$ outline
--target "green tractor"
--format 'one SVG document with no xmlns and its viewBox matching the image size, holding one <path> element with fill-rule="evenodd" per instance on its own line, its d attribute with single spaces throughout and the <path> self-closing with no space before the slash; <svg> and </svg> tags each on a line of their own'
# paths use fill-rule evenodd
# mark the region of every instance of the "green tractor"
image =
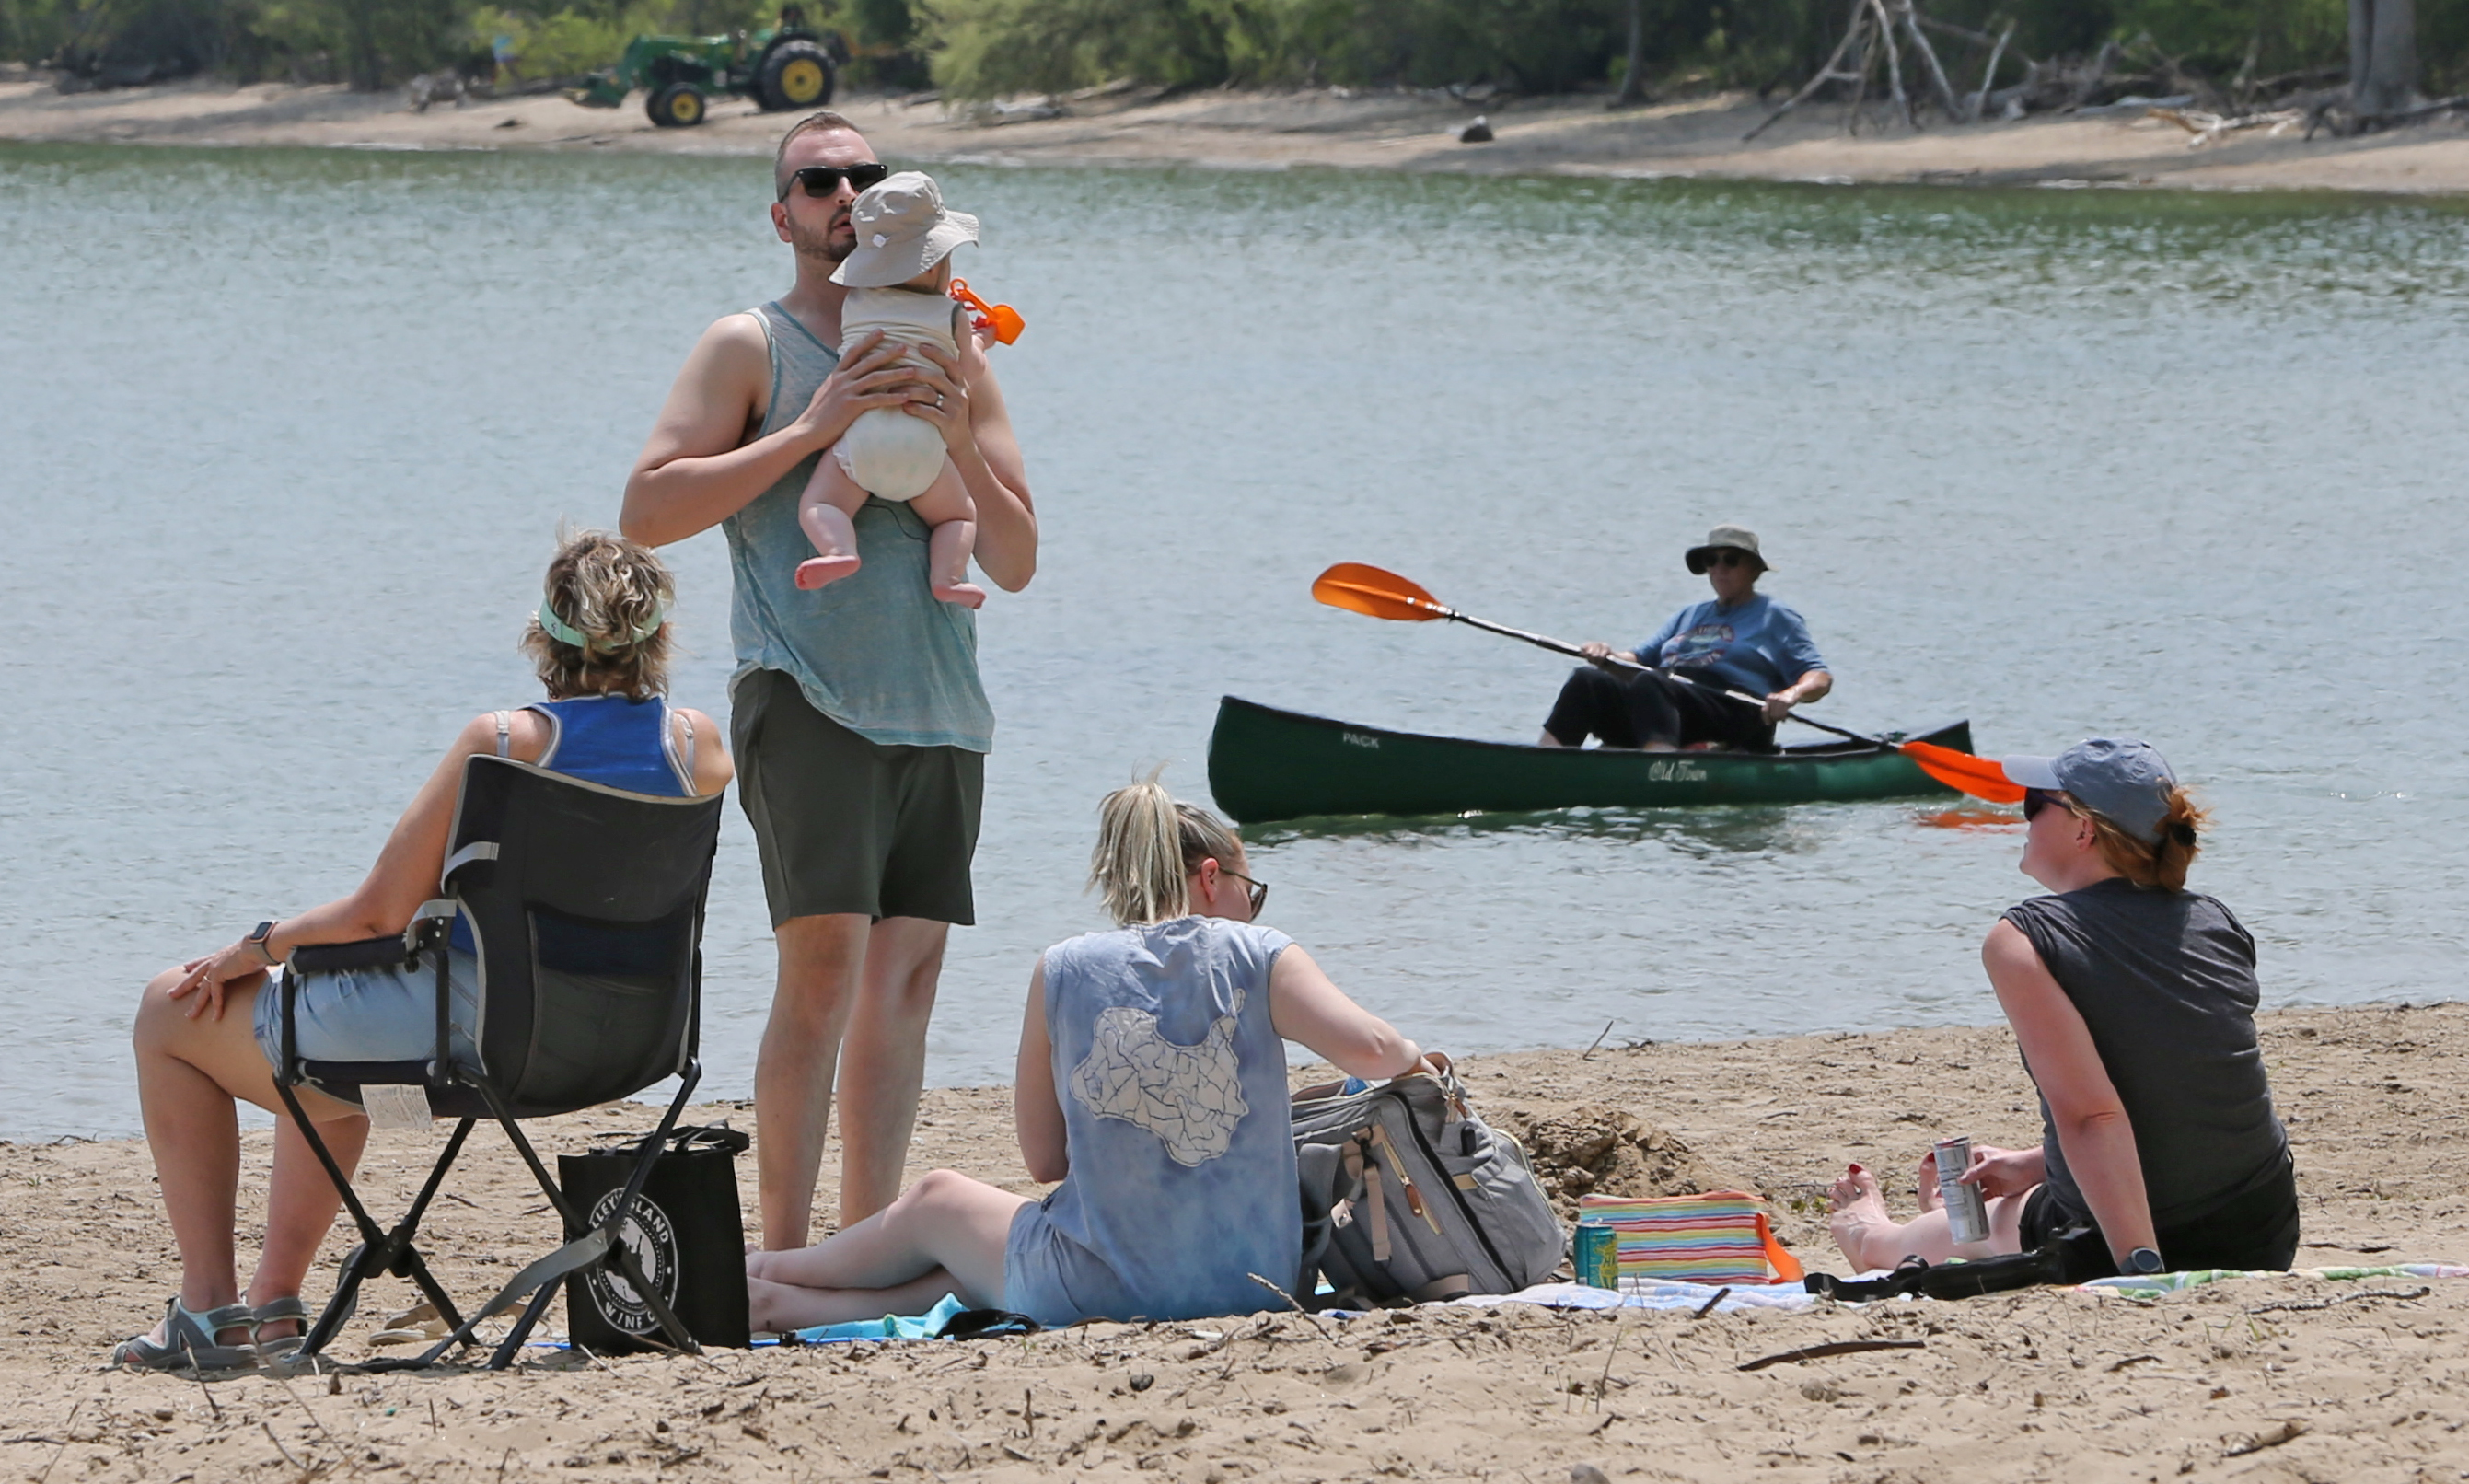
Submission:
<svg viewBox="0 0 2469 1484">
<path fill-rule="evenodd" d="M 796 25 L 714 37 L 636 35 L 614 65 L 590 74 L 585 86 L 566 95 L 582 105 L 617 108 L 635 88 L 647 91 L 646 112 L 658 128 L 683 128 L 702 124 L 713 96 L 750 96 L 766 111 L 821 107 L 831 101 L 846 50 L 836 35 L 829 38 Z"/>
</svg>

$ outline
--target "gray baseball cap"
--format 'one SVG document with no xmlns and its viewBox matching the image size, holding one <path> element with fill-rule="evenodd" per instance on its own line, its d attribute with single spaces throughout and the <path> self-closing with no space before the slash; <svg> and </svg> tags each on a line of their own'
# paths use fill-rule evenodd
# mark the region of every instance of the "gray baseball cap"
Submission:
<svg viewBox="0 0 2469 1484">
<path fill-rule="evenodd" d="M 2063 792 L 2148 845 L 2159 845 L 2171 791 L 2178 782 L 2168 763 L 2151 744 L 2132 738 L 2094 738 L 2082 741 L 2055 756 L 2018 755 L 2001 758 L 2000 765 L 2010 781 L 2027 788 Z"/>
</svg>

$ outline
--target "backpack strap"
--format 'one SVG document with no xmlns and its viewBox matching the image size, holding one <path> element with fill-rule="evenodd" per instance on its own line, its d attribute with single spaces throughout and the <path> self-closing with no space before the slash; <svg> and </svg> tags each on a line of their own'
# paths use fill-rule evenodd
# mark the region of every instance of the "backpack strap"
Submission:
<svg viewBox="0 0 2469 1484">
<path fill-rule="evenodd" d="M 1376 1162 L 1369 1156 L 1369 1147 L 1377 1131 L 1376 1124 L 1369 1133 L 1358 1133 L 1349 1144 L 1345 1162 L 1350 1179 L 1360 1182 L 1364 1190 L 1363 1216 L 1369 1227 L 1374 1260 L 1384 1264 L 1391 1260 L 1393 1249 L 1385 1204 L 1385 1192 Z"/>
</svg>

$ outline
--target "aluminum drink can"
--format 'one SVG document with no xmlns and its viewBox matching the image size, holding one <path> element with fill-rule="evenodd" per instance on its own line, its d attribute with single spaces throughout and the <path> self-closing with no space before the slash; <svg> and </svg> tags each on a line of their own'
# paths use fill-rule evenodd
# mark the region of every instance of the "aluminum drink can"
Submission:
<svg viewBox="0 0 2469 1484">
<path fill-rule="evenodd" d="M 1983 1194 L 1978 1186 L 1959 1182 L 1970 1162 L 1971 1141 L 1967 1135 L 1937 1140 L 1933 1147 L 1940 1194 L 1948 1217 L 1950 1236 L 1957 1245 L 1988 1241 L 1990 1230 Z"/>
<path fill-rule="evenodd" d="M 1573 1264 L 1578 1284 L 1617 1291 L 1619 1285 L 1618 1232 L 1606 1224 L 1582 1220 L 1576 1226 L 1573 1247 Z"/>
</svg>

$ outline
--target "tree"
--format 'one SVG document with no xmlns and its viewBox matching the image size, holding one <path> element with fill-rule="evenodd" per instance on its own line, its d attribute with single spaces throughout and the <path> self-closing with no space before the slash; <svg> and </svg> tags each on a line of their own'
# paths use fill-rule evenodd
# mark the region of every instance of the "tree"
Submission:
<svg viewBox="0 0 2469 1484">
<path fill-rule="evenodd" d="M 2415 0 L 2348 0 L 2350 97 L 2352 108 L 2361 120 L 2379 119 L 2406 110 L 2414 100 L 2417 82 Z"/>
</svg>

